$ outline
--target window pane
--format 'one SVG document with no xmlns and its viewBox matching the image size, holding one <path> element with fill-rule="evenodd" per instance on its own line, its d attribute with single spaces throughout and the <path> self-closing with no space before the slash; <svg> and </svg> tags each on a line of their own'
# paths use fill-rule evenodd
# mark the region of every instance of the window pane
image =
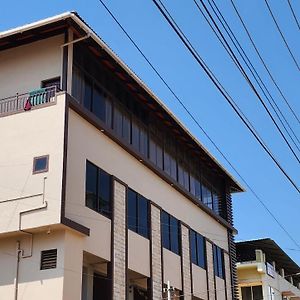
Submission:
<svg viewBox="0 0 300 300">
<path fill-rule="evenodd" d="M 149 146 L 149 157 L 150 161 L 156 165 L 157 163 L 157 158 L 156 143 L 153 137 L 150 137 Z"/>
<path fill-rule="evenodd" d="M 191 259 L 192 263 L 197 264 L 197 251 L 196 246 L 197 248 L 196 241 L 196 233 L 192 230 L 190 230 L 190 243 Z"/>
<path fill-rule="evenodd" d="M 122 137 L 122 116 L 120 108 L 116 105 L 114 108 L 114 119 L 113 128 L 116 133 L 119 137 Z"/>
<path fill-rule="evenodd" d="M 223 269 L 224 271 L 223 266 L 223 252 L 221 248 L 217 248 L 218 252 L 218 275 L 220 278 L 224 278 Z"/>
<path fill-rule="evenodd" d="M 132 140 L 131 142 L 133 146 L 134 146 L 136 150 L 139 150 L 140 136 L 140 129 L 136 121 L 134 120 L 132 120 Z"/>
<path fill-rule="evenodd" d="M 112 102 L 109 98 L 105 97 L 105 101 L 106 113 L 105 123 L 107 124 L 109 128 L 112 128 Z"/>
<path fill-rule="evenodd" d="M 195 194 L 196 198 L 200 200 L 201 202 L 201 186 L 200 179 L 199 181 L 196 177 L 195 182 Z"/>
<path fill-rule="evenodd" d="M 105 100 L 101 92 L 98 88 L 95 88 L 93 94 L 93 108 L 92 110 L 95 115 L 101 120 L 105 122 L 106 117 Z"/>
<path fill-rule="evenodd" d="M 199 234 L 197 234 L 197 254 L 198 266 L 205 268 L 205 242 L 204 237 Z"/>
<path fill-rule="evenodd" d="M 217 193 L 215 192 L 217 191 L 212 191 L 212 195 L 213 209 L 218 215 L 219 213 L 219 198 Z"/>
<path fill-rule="evenodd" d="M 175 218 L 171 216 L 170 217 L 170 229 L 171 247 L 171 251 L 177 254 L 179 254 L 179 227 L 178 220 Z"/>
<path fill-rule="evenodd" d="M 122 125 L 122 136 L 126 142 L 130 143 L 130 115 L 126 112 L 124 110 L 123 114 Z"/>
<path fill-rule="evenodd" d="M 242 300 L 252 300 L 251 293 L 251 287 L 243 287 L 241 288 L 242 296 Z"/>
<path fill-rule="evenodd" d="M 84 107 L 89 110 L 91 111 L 92 107 L 92 83 L 86 76 L 85 80 L 84 93 Z"/>
<path fill-rule="evenodd" d="M 157 165 L 161 170 L 163 167 L 163 152 L 162 148 L 158 143 L 156 148 L 157 154 Z"/>
<path fill-rule="evenodd" d="M 140 153 L 144 155 L 146 157 L 148 157 L 148 137 L 147 130 L 145 128 L 141 127 L 140 130 L 140 142 L 139 149 Z"/>
<path fill-rule="evenodd" d="M 202 195 L 203 203 L 208 206 L 208 207 L 212 209 L 213 208 L 212 203 L 212 196 L 210 188 L 204 183 L 203 182 L 202 189 Z"/>
<path fill-rule="evenodd" d="M 137 230 L 137 206 L 136 208 L 137 202 L 137 193 L 130 189 L 128 189 L 128 210 L 127 208 L 128 214 L 128 229 L 130 229 L 136 232 Z"/>
<path fill-rule="evenodd" d="M 261 300 L 263 299 L 262 286 L 253 286 L 252 289 L 253 300 Z"/>
<path fill-rule="evenodd" d="M 213 254 L 214 270 L 215 276 L 218 276 L 218 257 L 217 250 L 217 246 L 213 245 Z"/>
<path fill-rule="evenodd" d="M 138 197 L 138 233 L 147 238 L 148 238 L 148 203 L 147 199 L 140 195 Z"/>
<path fill-rule="evenodd" d="M 99 211 L 103 213 L 108 216 L 109 216 L 111 211 L 110 206 L 110 198 L 111 200 L 110 193 L 111 193 L 110 176 L 104 171 L 100 169 L 99 168 L 98 181 L 98 203 Z"/>
<path fill-rule="evenodd" d="M 173 179 L 177 180 L 177 163 L 174 157 L 171 156 L 170 159 L 170 174 Z"/>
<path fill-rule="evenodd" d="M 92 209 L 96 210 L 98 209 L 97 204 L 97 167 L 89 162 L 87 160 L 86 169 L 86 206 Z"/>
<path fill-rule="evenodd" d="M 166 212 L 162 212 L 161 214 L 161 218 L 162 238 L 162 246 L 165 248 L 170 249 L 170 242 L 169 229 L 170 231 L 169 222 L 169 216 Z"/>
<path fill-rule="evenodd" d="M 169 175 L 171 175 L 171 169 L 170 154 L 165 151 L 164 154 L 164 171 Z"/>
</svg>

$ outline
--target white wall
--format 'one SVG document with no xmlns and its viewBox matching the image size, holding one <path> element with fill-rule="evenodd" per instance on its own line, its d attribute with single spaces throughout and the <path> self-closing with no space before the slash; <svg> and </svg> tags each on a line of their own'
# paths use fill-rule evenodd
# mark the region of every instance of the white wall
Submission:
<svg viewBox="0 0 300 300">
<path fill-rule="evenodd" d="M 13 96 L 18 92 L 19 94 L 28 92 L 35 89 L 40 88 L 41 81 L 43 80 L 61 76 L 62 72 L 62 57 L 60 44 L 61 46 L 64 42 L 64 35 L 61 35 L 42 40 L 29 44 L 6 50 L 0 52 L 0 99 L 7 97 Z"/>
<path fill-rule="evenodd" d="M 19 215 L 21 211 L 42 206 L 43 196 L 33 196 L 43 192 L 43 187 L 44 177 L 47 177 L 45 187 L 45 199 L 48 203 L 47 209 L 29 213 L 22 216 L 21 221 L 22 229 L 26 229 L 60 222 L 62 178 L 64 129 L 64 119 L 65 95 L 63 94 L 57 97 L 57 104 L 42 108 L 7 116 L 0 118 L 0 138 L 1 142 L 0 153 L 0 233 L 17 231 L 19 228 Z M 49 155 L 49 171 L 45 173 L 33 174 L 33 158 L 41 155 Z"/>
<path fill-rule="evenodd" d="M 69 122 L 67 178 L 67 197 L 66 210 L 70 217 L 79 222 L 83 222 L 82 216 L 87 213 L 87 208 L 85 208 L 85 174 L 86 158 L 98 166 L 126 183 L 131 188 L 156 203 L 172 215 L 183 221 L 195 230 L 213 241 L 223 249 L 228 250 L 227 229 L 224 227 L 186 198 L 122 148 L 70 109 L 69 118 Z M 88 227 L 92 219 L 86 218 L 84 225 Z"/>
</svg>

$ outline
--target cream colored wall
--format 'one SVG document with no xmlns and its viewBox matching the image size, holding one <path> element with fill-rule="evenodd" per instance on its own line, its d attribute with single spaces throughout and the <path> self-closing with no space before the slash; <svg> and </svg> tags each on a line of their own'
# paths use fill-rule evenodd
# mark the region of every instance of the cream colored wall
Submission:
<svg viewBox="0 0 300 300">
<path fill-rule="evenodd" d="M 130 230 L 128 230 L 128 268 L 140 274 L 145 276 L 150 277 L 150 245 L 149 240 Z"/>
<path fill-rule="evenodd" d="M 83 220 L 78 216 L 84 212 L 85 170 L 86 159 L 91 161 L 109 173 L 117 177 L 126 183 L 130 187 L 149 199 L 150 199 L 174 216 L 183 221 L 195 230 L 213 241 L 223 249 L 228 250 L 227 232 L 225 228 L 199 208 L 168 184 L 106 136 L 78 115 L 74 111 L 70 110 L 69 121 L 68 164 L 68 189 L 67 214 L 74 217 L 78 222 Z M 88 218 L 84 224 L 88 226 Z M 81 206 L 80 210 L 77 208 Z"/>
<path fill-rule="evenodd" d="M 45 209 L 22 215 L 21 222 L 22 229 L 26 229 L 60 222 L 62 177 L 63 155 L 64 127 L 65 95 L 62 94 L 57 97 L 57 104 L 46 107 L 16 114 L 0 118 L 0 138 L 1 142 L 0 153 L 0 233 L 16 231 L 19 229 L 19 216 L 20 212 L 26 210 L 43 206 L 43 196 L 33 196 L 43 192 L 43 187 L 44 177 L 47 177 L 45 184 L 45 199 L 49 206 Z M 43 173 L 33 175 L 33 158 L 42 155 L 49 155 L 49 172 Z M 3 201 L 13 200 L 8 202 Z"/>
<path fill-rule="evenodd" d="M 35 89 L 40 88 L 41 81 L 59 76 L 62 74 L 62 57 L 60 44 L 61 46 L 64 42 L 64 36 L 62 35 L 56 36 L 29 44 L 6 50 L 0 52 L 0 99 L 7 97 L 13 96 L 17 93 L 25 93 Z"/>
<path fill-rule="evenodd" d="M 193 292 L 194 296 L 205 300 L 208 299 L 208 294 L 207 289 L 208 289 L 207 285 L 207 281 L 206 270 L 205 270 L 194 264 L 192 264 L 192 268 L 193 284 Z"/>
<path fill-rule="evenodd" d="M 165 285 L 169 280 L 171 286 L 176 288 L 180 290 L 182 290 L 182 286 L 181 267 L 181 257 L 170 251 L 164 248 L 163 249 L 163 273 L 164 281 Z"/>
<path fill-rule="evenodd" d="M 216 291 L 217 299 L 220 300 L 226 300 L 226 292 L 225 283 L 224 279 L 222 279 L 216 276 L 215 278 L 216 282 Z"/>
<path fill-rule="evenodd" d="M 52 232 L 48 235 L 45 231 L 38 234 L 35 234 L 33 240 L 33 253 L 32 257 L 20 259 L 19 270 L 18 299 L 29 300 L 40 298 L 47 300 L 59 299 L 63 300 L 62 296 L 63 288 L 64 264 L 64 231 Z M 17 239 L 21 241 L 21 249 L 25 250 L 25 254 L 29 254 L 29 245 L 28 236 L 24 234 L 9 238 L 0 239 L 0 299 L 14 299 L 15 286 L 14 285 L 16 273 L 16 263 L 17 259 L 16 250 Z M 42 250 L 54 249 L 55 247 L 58 251 L 57 260 L 57 269 L 40 270 L 40 256 Z"/>
</svg>

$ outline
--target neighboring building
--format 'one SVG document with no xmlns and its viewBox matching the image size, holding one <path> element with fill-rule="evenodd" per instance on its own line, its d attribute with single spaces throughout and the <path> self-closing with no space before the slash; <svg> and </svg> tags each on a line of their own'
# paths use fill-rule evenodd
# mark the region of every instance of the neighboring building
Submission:
<svg viewBox="0 0 300 300">
<path fill-rule="evenodd" d="M 51 18 L 0 33 L 0 261 L 0 298 L 29 300 L 38 299 L 90 300 L 159 299 L 166 296 L 162 289 L 169 280 L 177 295 L 184 295 L 184 299 L 230 300 L 235 298 L 235 248 L 233 234 L 231 193 L 243 191 L 241 187 L 229 174 L 181 124 L 163 104 L 96 35 L 76 13 L 66 13 Z"/>
<path fill-rule="evenodd" d="M 266 239 L 253 240 L 236 243 L 238 283 L 240 298 L 242 300 L 284 300 L 282 299 L 296 300 L 300 300 L 300 268 L 274 241 L 268 238 Z"/>
</svg>

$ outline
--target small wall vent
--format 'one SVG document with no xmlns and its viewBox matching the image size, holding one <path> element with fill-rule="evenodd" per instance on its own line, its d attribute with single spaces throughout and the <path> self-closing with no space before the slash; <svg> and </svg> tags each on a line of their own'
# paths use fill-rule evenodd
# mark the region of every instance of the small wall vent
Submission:
<svg viewBox="0 0 300 300">
<path fill-rule="evenodd" d="M 57 264 L 57 249 L 50 249 L 52 250 L 47 250 L 41 251 L 41 262 L 40 269 L 43 270 L 56 268 Z"/>
</svg>

